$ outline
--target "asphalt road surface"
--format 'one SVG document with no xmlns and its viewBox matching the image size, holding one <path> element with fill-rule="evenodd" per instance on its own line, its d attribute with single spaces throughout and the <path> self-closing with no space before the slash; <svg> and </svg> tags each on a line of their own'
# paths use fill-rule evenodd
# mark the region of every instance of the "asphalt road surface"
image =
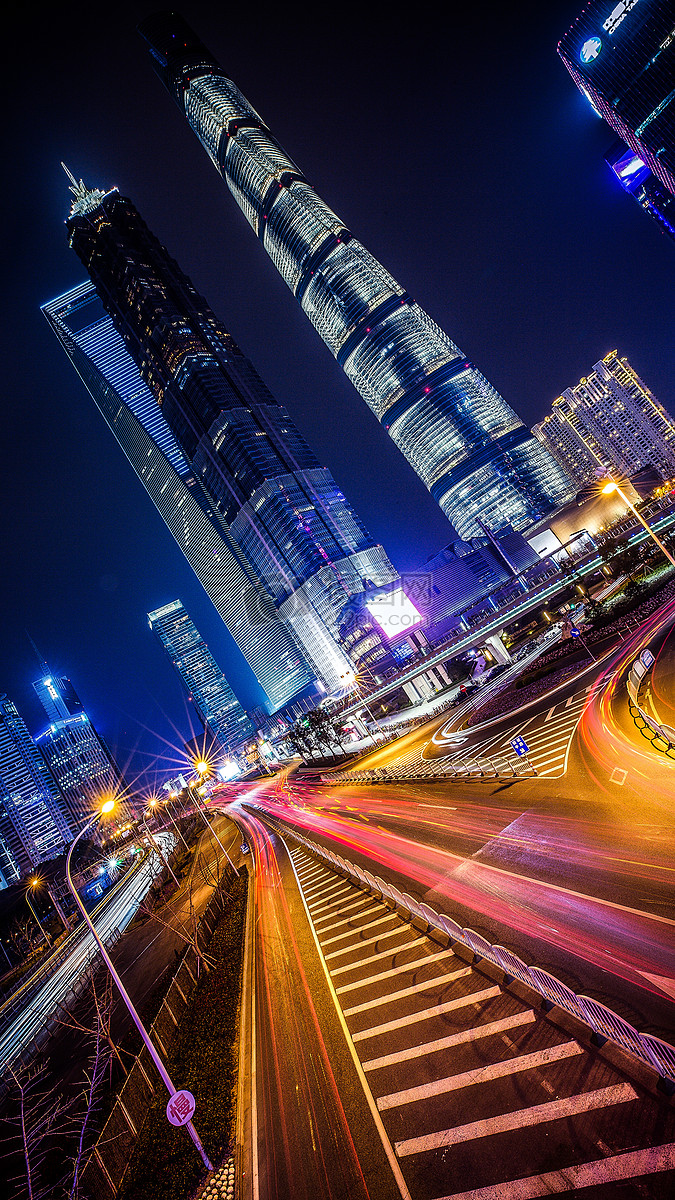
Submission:
<svg viewBox="0 0 675 1200">
<path fill-rule="evenodd" d="M 350 1195 L 399 1193 L 432 1200 L 483 1200 L 582 1192 L 588 1200 L 619 1196 L 671 1196 L 675 1191 L 672 1108 L 644 1095 L 632 1080 L 496 988 L 458 959 L 304 854 L 292 851 L 305 902 L 295 892 L 286 847 L 265 820 L 278 818 L 364 866 L 556 975 L 577 991 L 602 1000 L 641 1029 L 674 1041 L 675 915 L 673 908 L 675 765 L 642 737 L 629 712 L 624 681 L 632 659 L 647 644 L 657 657 L 644 693 L 665 720 L 675 712 L 673 605 L 660 612 L 610 656 L 525 710 L 466 732 L 444 717 L 369 755 L 362 765 L 395 765 L 397 758 L 499 752 L 517 733 L 526 738 L 536 778 L 325 786 L 311 779 L 278 778 L 224 789 L 220 801 L 236 797 L 232 815 L 247 821 L 256 861 L 256 980 L 259 1180 L 261 1196 Z M 353 1052 L 362 1066 L 356 1075 L 368 1105 L 359 1107 Z M 373 1120 L 374 1101 L 384 1131 Z M 391 1148 L 403 1178 L 392 1167 Z"/>
</svg>

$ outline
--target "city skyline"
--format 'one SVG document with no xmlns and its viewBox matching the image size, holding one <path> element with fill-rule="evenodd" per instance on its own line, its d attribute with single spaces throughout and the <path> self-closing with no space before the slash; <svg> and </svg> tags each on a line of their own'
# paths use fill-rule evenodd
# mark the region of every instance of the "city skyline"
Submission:
<svg viewBox="0 0 675 1200">
<path fill-rule="evenodd" d="M 330 361 L 300 314 L 279 315 L 288 300 L 237 214 L 226 228 L 221 183 L 156 84 L 133 28 L 150 6 L 122 5 L 105 49 L 95 40 L 104 27 L 70 28 L 67 42 L 50 22 L 36 35 L 54 47 L 45 75 L 17 122 L 11 158 L 26 173 L 28 201 L 18 209 L 25 265 L 17 275 L 10 314 L 21 387 L 6 436 L 32 439 L 30 463 L 9 456 L 11 493 L 27 514 L 9 532 L 10 555 L 22 551 L 25 572 L 6 599 L 7 625 L 20 631 L 25 623 L 49 647 L 54 666 L 76 672 L 87 707 L 109 740 L 131 753 L 138 738 L 148 747 L 157 743 L 139 727 L 185 722 L 178 705 L 162 717 L 167 675 L 152 666 L 142 614 L 177 592 L 202 623 L 195 584 L 183 581 L 175 552 L 97 417 L 50 338 L 37 307 L 79 278 L 63 243 L 61 157 L 79 174 L 125 184 L 159 234 L 180 245 L 185 266 L 298 422 L 378 540 L 383 538 L 398 567 L 413 567 L 448 541 L 444 518 L 386 439 Z M 433 135 L 386 102 L 390 52 L 398 44 L 392 31 L 384 41 L 374 15 L 350 47 L 348 63 L 332 49 L 321 77 L 307 73 L 314 35 L 301 30 L 291 61 L 299 79 L 289 88 L 281 79 L 277 50 L 291 51 L 290 38 L 274 20 L 255 49 L 247 45 L 245 20 L 229 21 L 227 40 L 217 10 L 197 5 L 187 15 L 249 93 L 313 182 L 435 319 L 443 323 L 530 425 L 541 418 L 561 389 L 617 344 L 667 407 L 673 408 L 672 355 L 665 313 L 672 248 L 614 185 L 602 160 L 610 139 L 557 60 L 555 46 L 579 8 L 563 5 L 536 18 L 500 18 L 481 40 L 482 56 L 467 56 L 456 79 L 449 82 L 435 53 L 422 53 L 423 31 L 406 40 L 412 82 L 434 117 Z M 3 687 L 13 696 L 30 688 L 29 655 L 19 646 L 8 654 Z M 341 449 L 327 414 L 312 403 L 319 390 L 348 414 L 349 447 Z M 58 481 L 54 450 L 70 486 L 59 498 L 60 536 L 56 538 L 40 514 L 51 509 Z M 463 97 L 469 84 L 483 89 L 487 107 L 479 120 Z M 77 637 L 63 622 L 75 581 Z M 493 156 L 508 127 L 508 154 L 495 174 Z M 103 614 L 112 652 L 97 645 L 97 623 Z M 325 159 L 324 143 L 336 128 L 349 130 Z M 479 31 L 465 14 L 457 32 L 465 41 Z M 167 575 L 149 574 L 150 551 L 155 549 Z M 136 533 L 131 556 L 120 531 L 133 522 Z M 309 129 L 306 98 L 311 84 L 317 95 Z M 69 97 L 59 98 L 58 79 L 75 81 Z M 80 87 L 94 98 L 89 108 L 75 100 Z M 127 669 L 141 662 L 141 691 Z M 100 487 L 101 474 L 114 490 L 114 503 Z M 630 253 L 630 287 L 620 290 Z M 160 155 L 150 170 L 148 155 L 156 144 Z M 377 229 L 369 213 L 383 213 Z M 170 156 L 180 146 L 180 166 Z"/>
</svg>

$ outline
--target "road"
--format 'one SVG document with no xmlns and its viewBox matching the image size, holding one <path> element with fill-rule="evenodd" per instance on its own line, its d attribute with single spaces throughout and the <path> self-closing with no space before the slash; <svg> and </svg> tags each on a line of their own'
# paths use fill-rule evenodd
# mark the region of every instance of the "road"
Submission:
<svg viewBox="0 0 675 1200">
<path fill-rule="evenodd" d="M 649 644 L 657 659 L 646 685 L 662 719 L 674 709 L 675 605 L 661 611 L 611 656 L 525 710 L 466 732 L 445 717 L 366 757 L 363 766 L 393 764 L 401 757 L 499 753 L 517 732 L 527 740 L 536 778 L 325 786 L 310 779 L 282 778 L 224 789 L 255 844 L 257 935 L 256 994 L 259 1097 L 260 1196 L 298 1195 L 317 1194 L 360 1195 L 357 1165 L 368 1183 L 356 1131 L 368 1131 L 367 1144 L 393 1148 L 411 1197 L 460 1200 L 532 1196 L 588 1188 L 589 1200 L 619 1195 L 670 1197 L 675 1186 L 672 1110 L 655 1105 L 568 1039 L 541 1027 L 540 1015 L 487 988 L 479 972 L 400 922 L 378 901 L 368 899 L 296 848 L 292 854 L 307 906 L 304 916 L 290 878 L 286 846 L 267 821 L 277 819 L 348 857 L 556 975 L 577 991 L 601 999 L 640 1029 L 674 1041 L 675 923 L 672 901 L 675 841 L 672 801 L 675 766 L 642 738 L 628 710 L 624 676 L 636 652 Z M 341 1014 L 368 1085 L 360 1088 L 376 1102 L 386 1137 L 362 1115 L 354 1122 L 355 1085 L 344 1050 L 345 1028 L 331 1029 L 331 1003 Z M 343 1177 L 332 1183 L 335 1148 L 332 1131 L 345 1129 L 351 1132 Z M 302 1180 L 289 1192 L 288 1164 L 304 1145 Z M 268 1163 L 271 1133 L 283 1165 Z M 305 924 L 309 913 L 316 937 L 314 949 Z M 317 942 L 323 952 L 323 980 L 316 961 Z M 317 1146 L 327 1149 L 317 1169 Z"/>
<path fill-rule="evenodd" d="M 593 1186 L 588 1200 L 633 1195 L 669 1199 L 675 1180 L 675 1111 L 564 1024 L 529 1006 L 516 988 L 506 988 L 443 942 L 434 941 L 380 901 L 342 878 L 269 826 L 265 788 L 249 787 L 253 810 L 242 795 L 229 809 L 250 843 L 254 857 L 254 1031 L 250 1076 L 254 1164 L 241 1189 L 242 1197 L 271 1200 L 281 1197 L 402 1197 L 416 1200 L 520 1200 Z"/>
<path fill-rule="evenodd" d="M 0 1038 L 0 1073 L 42 1032 L 48 1019 L 79 981 L 97 952 L 93 936 L 82 923 L 64 942 L 57 953 L 41 965 L 36 977 L 24 981 L 14 996 L 9 998 L 3 1006 L 5 1021 Z M 130 870 L 92 914 L 97 931 L 104 943 L 123 931 L 130 922 L 157 875 L 163 868 L 157 853 L 149 853 Z"/>
</svg>

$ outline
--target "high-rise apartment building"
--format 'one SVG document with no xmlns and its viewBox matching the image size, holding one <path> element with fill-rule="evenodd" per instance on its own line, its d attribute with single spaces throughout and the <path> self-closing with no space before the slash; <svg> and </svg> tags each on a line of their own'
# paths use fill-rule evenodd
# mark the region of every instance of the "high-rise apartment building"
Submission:
<svg viewBox="0 0 675 1200">
<path fill-rule="evenodd" d="M 191 468 L 283 620 L 326 688 L 336 688 L 352 666 L 337 642 L 337 617 L 350 595 L 368 583 L 378 586 L 397 577 L 382 547 L 375 544 L 328 471 L 320 465 L 285 409 L 279 405 L 226 329 L 141 218 L 133 204 L 114 189 L 106 193 L 73 185 L 75 199 L 67 223 L 71 242 Z"/>
<path fill-rule="evenodd" d="M 559 42 L 558 52 L 578 88 L 587 96 L 594 108 L 670 194 L 675 195 L 675 11 L 670 0 L 590 0 Z"/>
<path fill-rule="evenodd" d="M 313 672 L 291 634 L 284 626 L 266 589 L 230 534 L 228 526 L 189 465 L 158 404 L 108 314 L 104 311 L 92 282 L 86 282 L 43 306 L 43 312 L 128 460 L 238 646 L 262 689 L 266 712 L 274 712 L 313 683 Z"/>
<path fill-rule="evenodd" d="M 675 476 L 675 422 L 626 360 L 613 351 L 594 365 L 593 370 L 575 386 L 565 389 L 553 403 L 551 413 L 532 430 L 535 435 L 558 460 L 579 487 L 593 480 L 600 466 L 630 476 L 651 464 L 666 480 Z"/>
<path fill-rule="evenodd" d="M 38 864 L 60 856 L 74 835 L 62 807 L 63 801 L 53 778 L 14 703 L 6 695 L 0 697 L 0 836 L 10 856 L 22 875 Z M 7 862 L 1 864 L 4 875 Z"/>
<path fill-rule="evenodd" d="M 65 808 L 73 834 L 77 833 L 90 818 L 103 798 L 112 795 L 126 813 L 126 786 L 121 772 L 108 748 L 88 716 L 70 679 L 57 677 L 47 671 L 32 684 L 51 723 L 34 739 L 61 791 Z"/>
<path fill-rule="evenodd" d="M 150 627 L 157 636 L 185 689 L 206 732 L 225 749 L 235 748 L 254 736 L 254 729 L 247 715 L 236 698 L 223 673 L 181 602 L 176 600 L 147 615 Z"/>
<path fill-rule="evenodd" d="M 553 510 L 570 495 L 570 481 L 499 394 L 451 340 L 357 240 L 308 183 L 295 163 L 285 154 L 260 117 L 181 17 L 171 13 L 146 18 L 139 28 L 150 47 L 153 66 L 178 103 L 279 272 L 343 370 L 463 537 L 481 536 L 478 517 L 495 530 L 509 523 L 520 530 Z"/>
</svg>

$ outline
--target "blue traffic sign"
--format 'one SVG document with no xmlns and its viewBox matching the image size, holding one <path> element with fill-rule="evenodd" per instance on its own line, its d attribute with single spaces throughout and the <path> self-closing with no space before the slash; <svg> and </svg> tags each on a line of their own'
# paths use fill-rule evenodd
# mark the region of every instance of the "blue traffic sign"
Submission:
<svg viewBox="0 0 675 1200">
<path fill-rule="evenodd" d="M 525 741 L 521 736 L 518 736 L 512 739 L 510 743 L 513 749 L 518 756 L 522 756 L 527 754 L 529 749 Z"/>
<path fill-rule="evenodd" d="M 647 669 L 653 665 L 655 661 L 654 655 L 652 653 L 649 649 L 644 649 L 640 655 L 640 659 L 643 664 Z"/>
<path fill-rule="evenodd" d="M 580 630 L 574 626 L 570 626 L 570 635 L 572 638 L 576 638 L 580 636 Z"/>
</svg>

